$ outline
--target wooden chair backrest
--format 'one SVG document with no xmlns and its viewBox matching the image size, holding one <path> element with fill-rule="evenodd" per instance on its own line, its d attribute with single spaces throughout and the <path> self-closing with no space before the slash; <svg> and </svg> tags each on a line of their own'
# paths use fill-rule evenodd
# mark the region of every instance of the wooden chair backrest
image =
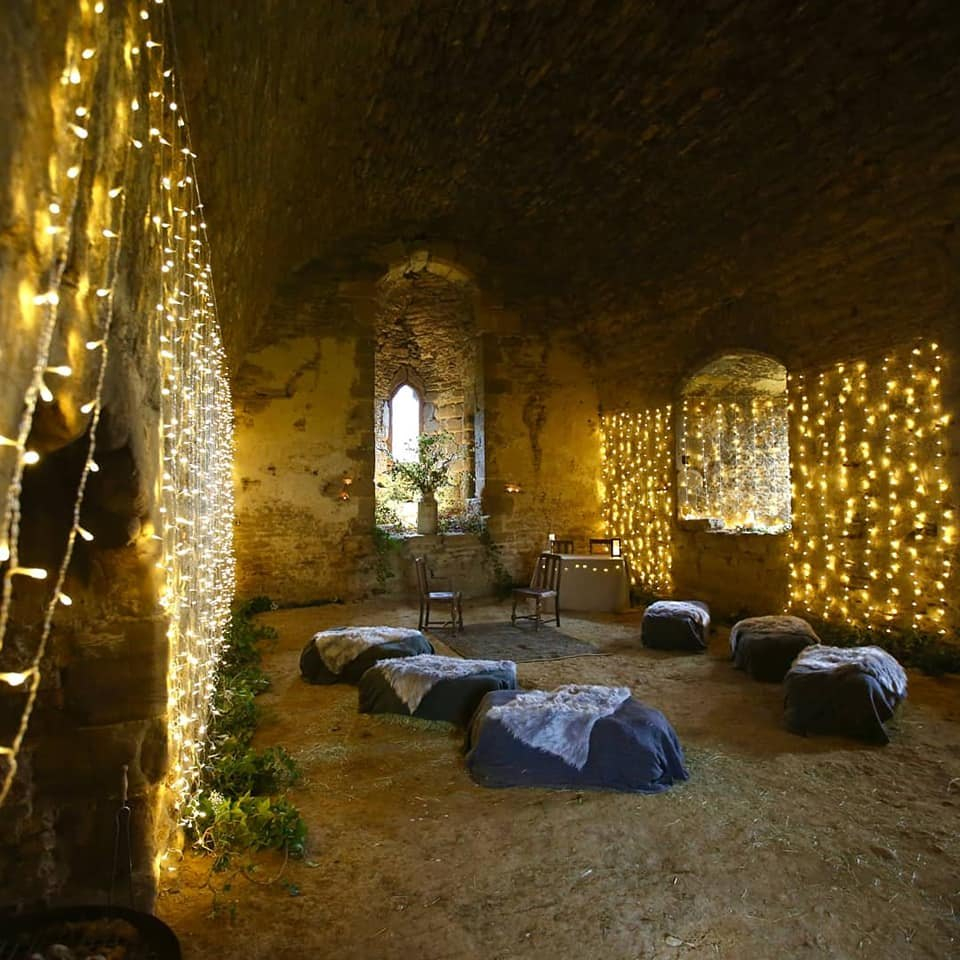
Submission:
<svg viewBox="0 0 960 960">
<path fill-rule="evenodd" d="M 555 553 L 544 552 L 539 555 L 531 580 L 530 589 L 559 591 L 559 587 L 562 562 L 562 555 Z"/>
<path fill-rule="evenodd" d="M 425 598 L 429 591 L 426 558 L 421 556 L 414 559 L 415 563 L 418 593 L 421 598 Z"/>
</svg>

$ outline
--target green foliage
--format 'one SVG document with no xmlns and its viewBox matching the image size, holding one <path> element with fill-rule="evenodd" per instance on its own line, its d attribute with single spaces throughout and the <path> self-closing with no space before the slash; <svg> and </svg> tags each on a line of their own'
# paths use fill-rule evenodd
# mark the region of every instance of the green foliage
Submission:
<svg viewBox="0 0 960 960">
<path fill-rule="evenodd" d="M 429 495 L 449 485 L 451 465 L 463 456 L 453 435 L 447 431 L 438 431 L 430 434 L 421 433 L 417 440 L 417 459 L 413 461 L 400 461 L 389 457 L 387 475 L 404 490 L 411 494 Z"/>
<path fill-rule="evenodd" d="M 274 794 L 299 781 L 301 773 L 294 758 L 283 747 L 270 747 L 260 751 L 253 750 L 236 741 L 229 740 L 224 742 L 225 749 L 222 757 L 214 766 L 209 781 L 209 788 L 227 796 L 238 797 L 248 793 L 257 796 Z"/>
<path fill-rule="evenodd" d="M 376 575 L 378 583 L 381 587 L 385 586 L 388 579 L 394 576 L 391 560 L 391 556 L 399 550 L 403 541 L 393 536 L 389 532 L 378 525 L 373 528 L 373 541 L 376 554 Z"/>
<path fill-rule="evenodd" d="M 506 568 L 502 561 L 502 549 L 500 545 L 496 544 L 484 520 L 481 529 L 477 535 L 480 543 L 485 549 L 485 561 L 492 569 L 494 580 L 494 594 L 500 601 L 509 597 L 515 585 L 514 579 Z"/>
<path fill-rule="evenodd" d="M 276 848 L 301 857 L 307 829 L 296 808 L 286 798 L 275 794 L 298 781 L 301 774 L 293 757 L 281 746 L 258 750 L 250 746 L 260 717 L 256 697 L 269 687 L 269 679 L 260 666 L 262 641 L 277 637 L 274 629 L 253 624 L 251 614 L 275 608 L 267 597 L 259 597 L 235 607 L 228 627 L 214 694 L 207 758 L 200 783 L 186 813 L 187 830 L 199 847 L 215 855 L 215 868 L 222 869 L 241 851 Z"/>
<path fill-rule="evenodd" d="M 285 850 L 294 856 L 302 857 L 305 849 L 306 826 L 297 809 L 285 797 L 256 796 L 246 793 L 236 797 L 226 796 L 214 790 L 203 792 L 196 802 L 194 813 L 198 827 L 197 845 L 214 855 L 216 869 L 226 868 L 235 852 L 250 850 L 277 849 Z"/>
</svg>

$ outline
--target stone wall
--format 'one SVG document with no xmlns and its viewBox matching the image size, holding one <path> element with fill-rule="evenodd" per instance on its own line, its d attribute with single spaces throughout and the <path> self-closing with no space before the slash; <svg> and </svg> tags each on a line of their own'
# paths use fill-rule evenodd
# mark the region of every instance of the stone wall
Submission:
<svg viewBox="0 0 960 960">
<path fill-rule="evenodd" d="M 104 337 L 105 317 L 112 317 L 95 450 L 98 472 L 89 473 L 79 521 L 93 542 L 78 537 L 62 589 L 73 605 L 56 606 L 40 669 L 41 678 L 12 789 L 0 814 L 0 909 L 68 901 L 103 901 L 109 892 L 124 768 L 128 777 L 136 906 L 149 909 L 156 891 L 155 853 L 172 828 L 161 812 L 167 766 L 166 622 L 157 605 L 155 521 L 160 439 L 157 299 L 162 297 L 156 240 L 145 227 L 159 170 L 151 150 L 131 150 L 129 103 L 160 74 L 156 63 L 131 66 L 123 50 L 142 41 L 146 27 L 132 6 L 112 4 L 98 21 L 92 6 L 37 2 L 4 12 L 0 29 L 0 124 L 0 305 L 0 434 L 16 438 L 38 355 L 53 365 L 70 364 L 73 374 L 45 376 L 54 398 L 38 403 L 26 447 L 41 454 L 40 462 L 23 473 L 18 564 L 48 569 L 46 582 L 15 577 L 0 670 L 20 669 L 40 652 L 53 584 L 75 521 L 73 511 L 93 429 L 88 402 L 96 396 L 103 349 L 85 350 L 84 343 Z M 8 744 L 23 712 L 28 682 L 19 688 L 0 683 L 0 742 Z M 12 447 L 0 449 L 0 494 L 13 475 Z M 33 296 L 58 288 L 58 304 L 36 304 Z M 49 354 L 42 349 L 43 326 L 54 319 Z M 65 66 L 76 69 L 79 82 L 60 83 Z M 65 125 L 82 122 L 84 139 Z M 106 189 L 118 185 L 124 193 L 110 197 Z"/>
<path fill-rule="evenodd" d="M 237 375 L 234 394 L 236 409 L 236 544 L 239 596 L 268 595 L 280 602 L 305 604 L 360 596 L 375 584 L 373 541 L 373 392 L 374 366 L 373 299 L 336 286 L 316 288 L 306 285 L 285 294 L 274 303 L 271 341 L 252 348 Z"/>
<path fill-rule="evenodd" d="M 414 386 L 422 386 L 422 427 L 425 432 L 447 431 L 465 455 L 451 467 L 451 488 L 440 493 L 441 510 L 462 511 L 466 501 L 475 496 L 475 422 L 477 406 L 477 336 L 472 304 L 473 288 L 423 271 L 383 282 L 376 318 L 376 350 L 374 396 L 378 450 L 377 474 L 381 477 L 386 465 L 382 450 L 388 438 L 384 410 L 397 386 L 411 378 Z"/>
<path fill-rule="evenodd" d="M 577 552 L 586 552 L 588 537 L 599 535 L 602 528 L 598 485 L 600 465 L 599 416 L 596 389 L 577 343 L 557 331 L 534 334 L 489 331 L 482 337 L 485 404 L 486 481 L 483 491 L 483 512 L 488 515 L 491 533 L 504 552 L 504 561 L 516 579 L 528 580 L 535 554 L 545 547 L 547 536 L 552 531 L 560 538 L 575 539 Z"/>
</svg>

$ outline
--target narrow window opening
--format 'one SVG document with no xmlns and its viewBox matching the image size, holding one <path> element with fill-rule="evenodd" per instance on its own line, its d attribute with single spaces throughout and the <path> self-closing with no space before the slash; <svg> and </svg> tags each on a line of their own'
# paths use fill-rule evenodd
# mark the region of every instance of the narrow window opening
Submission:
<svg viewBox="0 0 960 960">
<path fill-rule="evenodd" d="M 404 384 L 395 392 L 390 404 L 390 449 L 392 457 L 397 461 L 409 462 L 416 461 L 418 454 L 417 446 L 421 430 L 421 402 L 417 393 L 409 384 Z"/>
</svg>

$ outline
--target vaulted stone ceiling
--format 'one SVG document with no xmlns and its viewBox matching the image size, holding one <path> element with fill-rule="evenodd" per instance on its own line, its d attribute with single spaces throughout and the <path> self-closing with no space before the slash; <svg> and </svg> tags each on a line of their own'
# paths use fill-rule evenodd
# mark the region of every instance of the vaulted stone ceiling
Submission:
<svg viewBox="0 0 960 960">
<path fill-rule="evenodd" d="M 543 297 L 567 310 L 650 311 L 693 275 L 709 300 L 740 295 L 767 271 L 796 259 L 820 279 L 876 246 L 908 215 L 923 229 L 943 224 L 955 214 L 960 193 L 960 23 L 955 0 L 902 3 L 762 0 L 703 0 L 693 4 L 589 0 L 460 0 L 244 0 L 238 3 L 178 0 L 175 11 L 208 212 L 214 231 L 225 318 L 240 324 L 230 337 L 238 346 L 261 320 L 275 287 L 309 263 L 342 278 L 380 269 L 374 250 L 392 242 L 453 244 L 481 266 L 479 281 L 511 301 Z"/>
</svg>

